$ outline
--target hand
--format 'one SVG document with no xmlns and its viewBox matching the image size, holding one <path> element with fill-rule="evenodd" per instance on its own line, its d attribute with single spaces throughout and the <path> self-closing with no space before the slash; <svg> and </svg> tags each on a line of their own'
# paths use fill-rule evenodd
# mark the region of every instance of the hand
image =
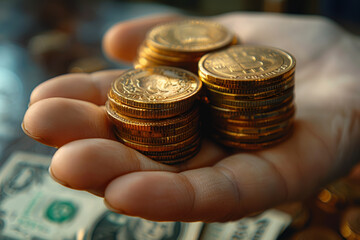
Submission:
<svg viewBox="0 0 360 240">
<path fill-rule="evenodd" d="M 295 91 L 297 111 L 294 132 L 288 140 L 271 148 L 253 152 L 241 152 L 231 155 L 210 140 L 204 139 L 201 150 L 196 157 L 178 166 L 163 165 L 152 160 L 116 141 L 104 107 L 111 81 L 122 71 L 104 71 L 91 74 L 72 74 L 60 76 L 45 82 L 36 88 L 31 95 L 31 104 L 24 117 L 23 128 L 28 135 L 41 142 L 59 148 L 53 157 L 50 171 L 56 181 L 68 187 L 87 191 L 103 197 L 109 208 L 117 212 L 154 220 L 193 221 L 224 221 L 237 219 L 252 212 L 266 209 L 287 201 L 303 199 L 334 179 L 347 174 L 359 160 L 360 126 L 360 41 L 325 19 L 317 17 L 303 17 L 262 14 L 230 14 L 214 18 L 238 34 L 243 43 L 268 45 L 281 48 L 293 54 L 297 60 Z M 167 21 L 172 17 L 144 19 L 121 23 L 111 29 L 104 38 L 104 49 L 109 56 L 118 60 L 131 61 L 135 58 L 136 49 L 144 37 L 145 32 L 156 23 Z"/>
</svg>

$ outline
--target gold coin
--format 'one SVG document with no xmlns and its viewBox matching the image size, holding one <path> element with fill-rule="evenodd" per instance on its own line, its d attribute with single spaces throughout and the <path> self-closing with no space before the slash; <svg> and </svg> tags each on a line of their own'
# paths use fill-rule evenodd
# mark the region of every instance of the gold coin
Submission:
<svg viewBox="0 0 360 240">
<path fill-rule="evenodd" d="M 190 128 L 186 131 L 179 134 L 174 135 L 170 134 L 162 134 L 166 136 L 156 137 L 147 137 L 137 136 L 133 134 L 129 134 L 125 132 L 117 130 L 115 130 L 115 133 L 119 138 L 128 140 L 135 143 L 144 144 L 158 145 L 169 144 L 180 142 L 190 137 L 200 130 L 199 129 L 198 127 L 196 128 Z"/>
<path fill-rule="evenodd" d="M 264 105 L 260 105 L 260 103 L 257 107 L 256 103 L 253 103 L 253 105 L 235 106 L 231 106 L 231 101 L 229 101 L 230 105 L 227 105 L 221 102 L 216 102 L 212 101 L 211 104 L 223 108 L 227 108 L 232 110 L 241 111 L 242 111 L 244 115 L 248 115 L 252 114 L 268 112 L 285 106 L 293 102 L 294 97 L 292 95 L 286 98 L 282 98 L 276 99 L 280 101 L 278 101 L 274 100 L 272 104 Z M 234 105 L 238 103 L 233 103 Z"/>
<path fill-rule="evenodd" d="M 179 151 L 178 153 L 170 153 L 167 155 L 161 154 L 163 155 L 157 155 L 159 154 L 152 155 L 147 152 L 146 152 L 143 154 L 150 158 L 157 161 L 182 161 L 183 158 L 188 157 L 193 154 L 198 152 L 200 149 L 200 144 L 197 144 L 197 145 L 193 147 L 186 150 Z"/>
<path fill-rule="evenodd" d="M 227 97 L 229 94 L 229 97 L 234 96 L 241 98 L 258 99 L 270 96 L 275 94 L 278 92 L 284 91 L 294 86 L 295 83 L 294 78 L 294 73 L 289 78 L 276 82 L 270 85 L 262 86 L 264 85 L 250 86 L 245 86 L 247 87 L 241 86 L 240 88 L 236 88 L 233 86 L 225 86 L 227 87 L 217 85 L 209 82 L 200 75 L 200 78 L 207 90 L 211 94 L 223 94 L 224 97 Z"/>
<path fill-rule="evenodd" d="M 197 62 L 189 61 L 182 61 L 180 62 L 170 61 L 170 59 L 159 59 L 161 58 L 156 59 L 155 57 L 141 53 L 139 53 L 138 56 L 133 65 L 135 69 L 160 66 L 168 66 L 180 68 L 184 69 L 196 74 L 198 70 L 197 67 Z"/>
<path fill-rule="evenodd" d="M 232 127 L 260 127 L 272 125 L 289 119 L 294 117 L 295 112 L 295 108 L 293 107 L 291 108 L 290 108 L 286 111 L 280 113 L 275 116 L 267 118 L 255 120 L 246 120 L 239 118 L 232 118 L 217 116 L 215 116 L 211 119 L 213 119 L 213 124 L 216 126 L 227 126 L 227 128 Z"/>
<path fill-rule="evenodd" d="M 180 21 L 172 22 L 154 27 L 147 35 L 147 41 L 148 45 L 156 50 L 160 49 L 169 52 L 187 52 L 191 53 L 198 52 L 206 52 L 225 47 L 234 42 L 234 35 L 227 29 L 221 25 L 214 22 L 197 19 L 189 19 Z"/>
<path fill-rule="evenodd" d="M 289 88 L 285 92 L 279 93 L 277 95 L 266 98 L 258 99 L 254 99 L 244 100 L 240 98 L 240 99 L 234 96 L 232 100 L 230 97 L 221 97 L 224 95 L 220 94 L 210 94 L 207 96 L 209 100 L 210 104 L 212 104 L 218 106 L 222 106 L 236 108 L 259 108 L 267 106 L 271 106 L 278 105 L 286 101 L 290 98 L 293 98 L 293 88 Z"/>
<path fill-rule="evenodd" d="M 290 111 L 294 111 L 295 109 L 293 102 L 289 102 L 289 103 L 279 108 L 275 108 L 274 110 L 270 111 L 256 112 L 252 113 L 241 111 L 241 109 L 235 109 L 223 108 L 209 104 L 208 107 L 210 111 L 209 111 L 214 118 L 215 119 L 227 119 L 237 121 L 248 121 L 248 122 L 252 121 L 256 122 L 257 121 L 262 121 L 269 120 L 275 118 L 279 118 L 284 114 L 285 114 Z"/>
<path fill-rule="evenodd" d="M 126 115 L 130 117 L 136 118 L 147 119 L 159 119 L 170 118 L 180 114 L 186 112 L 191 105 L 187 105 L 183 104 L 173 108 L 155 109 L 139 108 L 130 106 L 117 102 L 112 98 L 109 95 L 107 103 L 109 107 L 120 114 Z"/>
<path fill-rule="evenodd" d="M 151 67 L 160 66 L 155 63 L 145 58 L 139 58 L 134 61 L 133 65 L 135 69 L 139 69 Z"/>
<path fill-rule="evenodd" d="M 350 207 L 345 213 L 342 218 L 340 229 L 340 231 L 342 235 L 345 239 L 352 240 L 356 240 L 360 239 L 360 207 Z"/>
<path fill-rule="evenodd" d="M 202 82 L 192 73 L 182 69 L 171 67 L 150 67 L 150 68 L 130 70 L 124 73 L 113 82 L 111 92 L 113 98 L 117 101 L 125 104 L 131 107 L 150 109 L 156 109 L 175 108 L 181 105 L 185 105 L 190 106 L 192 102 L 194 102 L 202 86 Z"/>
<path fill-rule="evenodd" d="M 214 133 L 212 135 L 213 139 L 220 144 L 226 147 L 237 149 L 248 150 L 258 150 L 270 147 L 280 143 L 287 139 L 291 134 L 290 133 L 292 132 L 282 132 L 284 133 L 278 135 L 274 138 L 269 140 L 268 138 L 267 140 L 260 142 L 255 141 L 253 142 L 242 142 L 238 140 L 231 139 L 227 139 L 227 138 L 223 136 L 219 136 L 218 134 Z"/>
<path fill-rule="evenodd" d="M 270 83 L 276 79 L 284 79 L 291 75 L 295 68 L 295 60 L 293 56 L 286 52 L 277 48 L 262 46 L 252 46 L 236 45 L 223 50 L 207 54 L 200 59 L 199 64 L 199 70 L 205 77 L 208 81 L 216 84 L 225 86 L 230 85 L 259 84 L 265 84 Z"/>
<path fill-rule="evenodd" d="M 144 153 L 147 152 L 166 151 L 170 151 L 183 148 L 190 144 L 195 143 L 193 142 L 199 141 L 200 137 L 200 133 L 198 132 L 199 133 L 195 134 L 189 138 L 181 142 L 169 144 L 159 145 L 149 145 L 141 144 L 130 141 L 129 140 L 118 137 L 118 139 L 126 145 L 136 150 L 140 151 Z"/>
<path fill-rule="evenodd" d="M 149 132 L 166 133 L 172 131 L 176 132 L 176 129 L 186 126 L 189 122 L 190 126 L 193 122 L 193 121 L 197 121 L 199 117 L 199 106 L 195 105 L 188 111 L 184 113 L 172 118 L 160 119 L 156 119 L 155 121 L 151 119 L 144 119 L 134 118 L 124 115 L 120 114 L 112 109 L 109 105 L 109 102 L 106 103 L 106 108 L 108 115 L 113 124 L 118 128 L 135 130 L 140 131 Z"/>
<path fill-rule="evenodd" d="M 287 132 L 291 129 L 293 124 L 293 119 L 288 119 L 290 120 L 285 121 L 280 124 L 278 124 L 266 127 L 258 128 L 248 128 L 240 127 L 237 129 L 227 129 L 225 125 L 223 129 L 217 128 L 216 131 L 220 136 L 223 136 L 229 139 L 235 140 L 243 142 L 262 142 L 276 138 L 277 138 Z"/>
<path fill-rule="evenodd" d="M 158 157 L 154 157 L 153 160 L 155 160 L 161 163 L 169 165 L 179 164 L 184 162 L 196 156 L 196 154 L 200 151 L 200 147 L 199 147 L 194 150 L 194 151 L 189 154 L 182 157 L 177 158 L 173 159 L 170 156 L 169 160 L 160 158 L 160 160 Z"/>
<path fill-rule="evenodd" d="M 339 212 L 345 209 L 351 202 L 350 195 L 352 191 L 352 190 L 345 181 L 341 181 L 339 180 L 327 186 L 323 189 L 318 194 L 315 202 L 317 207 L 326 212 L 332 213 Z"/>
<path fill-rule="evenodd" d="M 260 126 L 251 126 L 247 125 L 243 126 L 241 125 L 237 122 L 233 123 L 229 122 L 223 122 L 223 124 L 220 123 L 215 121 L 213 123 L 214 128 L 217 129 L 222 129 L 222 130 L 234 133 L 254 134 L 258 134 L 271 132 L 275 130 L 280 130 L 284 128 L 289 124 L 290 124 L 289 121 L 291 121 L 291 118 L 287 118 L 282 120 L 280 123 L 279 121 L 271 124 L 264 124 Z"/>
<path fill-rule="evenodd" d="M 135 129 L 127 128 L 121 125 L 116 125 L 116 127 L 117 131 L 122 132 L 125 134 L 132 135 L 137 137 L 146 138 L 160 138 L 172 135 L 177 135 L 182 134 L 188 131 L 190 131 L 190 129 L 199 129 L 201 126 L 199 119 L 199 117 L 194 118 L 196 119 L 192 119 L 181 127 L 173 128 L 168 128 L 162 129 L 162 128 L 155 130 L 147 131 Z"/>
<path fill-rule="evenodd" d="M 170 64 L 174 62 L 182 62 L 180 63 L 187 62 L 192 62 L 192 63 L 196 62 L 197 63 L 200 59 L 202 55 L 201 53 L 199 54 L 193 54 L 177 52 L 175 53 L 171 52 L 159 51 L 152 49 L 146 43 L 141 44 L 138 50 L 138 56 L 149 56 L 150 60 L 151 58 L 161 60 L 165 62 L 169 62 Z"/>
<path fill-rule="evenodd" d="M 154 56 L 154 54 L 148 54 L 144 51 L 142 51 L 138 53 L 138 59 L 139 63 L 146 64 L 154 64 L 154 66 L 167 66 L 180 67 L 186 64 L 194 64 L 194 62 L 189 62 L 183 61 L 180 59 L 176 60 L 176 61 L 170 57 L 167 58 L 166 56 Z"/>
<path fill-rule="evenodd" d="M 183 152 L 184 154 L 183 156 L 187 155 L 196 150 L 201 144 L 200 138 L 197 139 L 197 140 L 187 145 L 182 148 L 178 148 L 173 150 L 165 151 L 138 151 L 140 152 L 147 156 L 152 157 L 167 157 L 171 156 L 176 155 L 180 156 Z"/>
</svg>

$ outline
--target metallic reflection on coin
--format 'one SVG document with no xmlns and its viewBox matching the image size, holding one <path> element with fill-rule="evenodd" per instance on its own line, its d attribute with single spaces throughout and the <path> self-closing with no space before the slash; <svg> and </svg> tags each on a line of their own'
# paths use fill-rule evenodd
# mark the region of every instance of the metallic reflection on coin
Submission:
<svg viewBox="0 0 360 240">
<path fill-rule="evenodd" d="M 273 47 L 240 45 L 229 47 L 223 50 L 204 55 L 199 62 L 199 77 L 204 82 L 205 101 L 208 107 L 207 112 L 212 121 L 207 126 L 207 132 L 219 143 L 228 147 L 249 150 L 256 150 L 275 145 L 287 139 L 292 132 L 295 112 L 294 102 L 295 60 L 292 55 L 282 50 Z"/>
<path fill-rule="evenodd" d="M 174 107 L 175 105 L 188 104 L 192 101 L 201 88 L 202 82 L 192 73 L 182 69 L 170 67 L 151 67 L 153 68 L 138 69 L 127 71 L 114 81 L 112 87 L 112 93 L 117 97 L 119 101 L 130 106 L 155 109 L 161 109 Z"/>
<path fill-rule="evenodd" d="M 240 84 L 242 81 L 251 84 L 252 81 L 260 81 L 280 79 L 287 77 L 293 73 L 295 66 L 295 60 L 293 56 L 286 52 L 277 48 L 258 46 L 248 46 L 243 45 L 239 46 L 233 46 L 221 51 L 220 51 L 203 56 L 199 63 L 199 69 L 204 76 L 211 81 L 217 80 L 221 83 L 221 79 L 226 79 L 223 83 L 223 85 Z"/>
<path fill-rule="evenodd" d="M 204 54 L 222 49 L 231 45 L 237 44 L 237 38 L 233 33 L 223 26 L 217 23 L 211 21 L 198 19 L 185 19 L 156 26 L 148 32 L 146 38 L 139 48 L 138 51 L 137 57 L 134 63 L 135 68 L 141 68 L 155 66 L 172 66 L 186 69 L 192 72 L 197 73 L 198 62 Z"/>
<path fill-rule="evenodd" d="M 199 104 L 196 102 L 199 100 L 202 83 L 197 76 L 187 70 L 171 67 L 151 67 L 147 68 L 130 70 L 124 73 L 114 81 L 108 95 L 108 100 L 105 105 L 109 119 L 112 121 L 114 128 L 114 134 L 118 140 L 127 146 L 140 152 L 152 159 L 161 163 L 168 164 L 177 164 L 185 161 L 196 155 L 200 148 L 201 140 L 200 129 Z"/>
<path fill-rule="evenodd" d="M 221 48 L 230 44 L 233 40 L 233 34 L 229 32 L 226 28 L 221 25 L 214 22 L 201 20 L 192 19 L 169 23 L 156 27 L 149 32 L 147 38 L 150 45 L 162 50 L 185 52 L 205 52 L 217 48 Z"/>
<path fill-rule="evenodd" d="M 356 240 L 360 239 L 360 207 L 352 207 L 348 209 L 347 209 L 344 214 L 342 218 L 341 226 L 340 227 L 340 231 L 343 237 L 348 240 Z"/>
</svg>

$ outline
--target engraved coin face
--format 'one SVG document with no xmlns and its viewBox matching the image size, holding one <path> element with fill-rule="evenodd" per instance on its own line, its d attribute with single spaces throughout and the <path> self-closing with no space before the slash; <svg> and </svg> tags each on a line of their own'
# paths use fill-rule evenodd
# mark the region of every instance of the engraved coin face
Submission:
<svg viewBox="0 0 360 240">
<path fill-rule="evenodd" d="M 202 85 L 201 81 L 194 74 L 182 69 L 170 67 L 150 67 L 152 68 L 138 69 L 127 71 L 113 82 L 112 90 L 116 95 L 120 101 L 133 106 L 140 106 L 147 107 L 147 105 L 154 105 L 160 108 L 165 104 L 166 106 L 170 107 L 195 96 L 199 91 Z"/>
<path fill-rule="evenodd" d="M 199 62 L 199 69 L 203 75 L 204 75 L 208 78 L 218 78 L 232 80 L 244 80 L 246 81 L 271 79 L 276 78 L 288 73 L 290 74 L 294 69 L 295 65 L 295 59 L 288 53 L 282 50 L 276 48 L 261 46 L 233 46 L 224 50 L 205 55 Z"/>
<path fill-rule="evenodd" d="M 198 20 L 185 20 L 183 21 L 173 22 L 156 27 L 149 32 L 148 35 L 149 44 L 159 49 L 162 49 L 170 51 L 197 52 L 204 52 L 230 45 L 234 38 L 234 35 L 221 25 L 213 22 Z"/>
</svg>

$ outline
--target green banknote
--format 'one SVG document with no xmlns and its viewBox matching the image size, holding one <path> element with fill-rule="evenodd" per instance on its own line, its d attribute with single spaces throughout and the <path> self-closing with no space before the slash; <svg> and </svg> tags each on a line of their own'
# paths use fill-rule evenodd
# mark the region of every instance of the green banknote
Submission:
<svg viewBox="0 0 360 240">
<path fill-rule="evenodd" d="M 278 237 L 291 222 L 291 216 L 285 213 L 274 209 L 270 209 L 258 215 L 251 217 L 246 217 L 241 219 L 237 221 L 225 223 L 211 223 L 206 225 L 200 239 L 203 240 L 268 240 L 276 240 Z"/>
<path fill-rule="evenodd" d="M 199 239 L 200 234 L 203 224 L 199 222 L 190 223 L 176 222 L 155 222 L 139 218 L 122 215 L 107 211 L 93 224 L 87 235 L 86 240 L 123 240 L 121 239 L 128 240 L 195 240 Z"/>
<path fill-rule="evenodd" d="M 102 198 L 96 197 L 86 192 L 73 190 L 62 186 L 52 180 L 48 172 L 51 157 L 25 152 L 16 152 L 10 156 L 0 170 L 0 239 L 9 240 L 23 240 L 27 239 L 36 240 L 198 240 L 225 240 L 237 239 L 245 240 L 249 239 L 256 240 L 275 240 L 291 221 L 291 217 L 283 212 L 272 209 L 266 211 L 256 216 L 244 218 L 237 221 L 226 223 L 215 223 L 205 224 L 201 222 L 188 223 L 178 222 L 155 222 L 135 217 L 131 217 L 111 212 L 105 208 Z"/>
<path fill-rule="evenodd" d="M 0 239 L 59 239 L 76 239 L 79 232 L 84 231 L 101 214 L 105 211 L 102 199 L 91 195 L 86 192 L 77 191 L 69 189 L 58 184 L 51 179 L 48 172 L 51 157 L 22 152 L 16 152 L 9 157 L 1 169 L 0 176 Z"/>
<path fill-rule="evenodd" d="M 0 173 L 0 239 L 39 240 L 86 240 L 108 240 L 117 239 L 130 240 L 134 239 L 149 240 L 195 240 L 199 238 L 203 223 L 161 222 L 154 222 L 138 218 L 117 214 L 106 210 L 102 199 L 85 192 L 73 190 L 62 186 L 52 180 L 48 172 L 51 157 L 22 152 L 17 152 L 10 156 L 2 167 Z"/>
</svg>

